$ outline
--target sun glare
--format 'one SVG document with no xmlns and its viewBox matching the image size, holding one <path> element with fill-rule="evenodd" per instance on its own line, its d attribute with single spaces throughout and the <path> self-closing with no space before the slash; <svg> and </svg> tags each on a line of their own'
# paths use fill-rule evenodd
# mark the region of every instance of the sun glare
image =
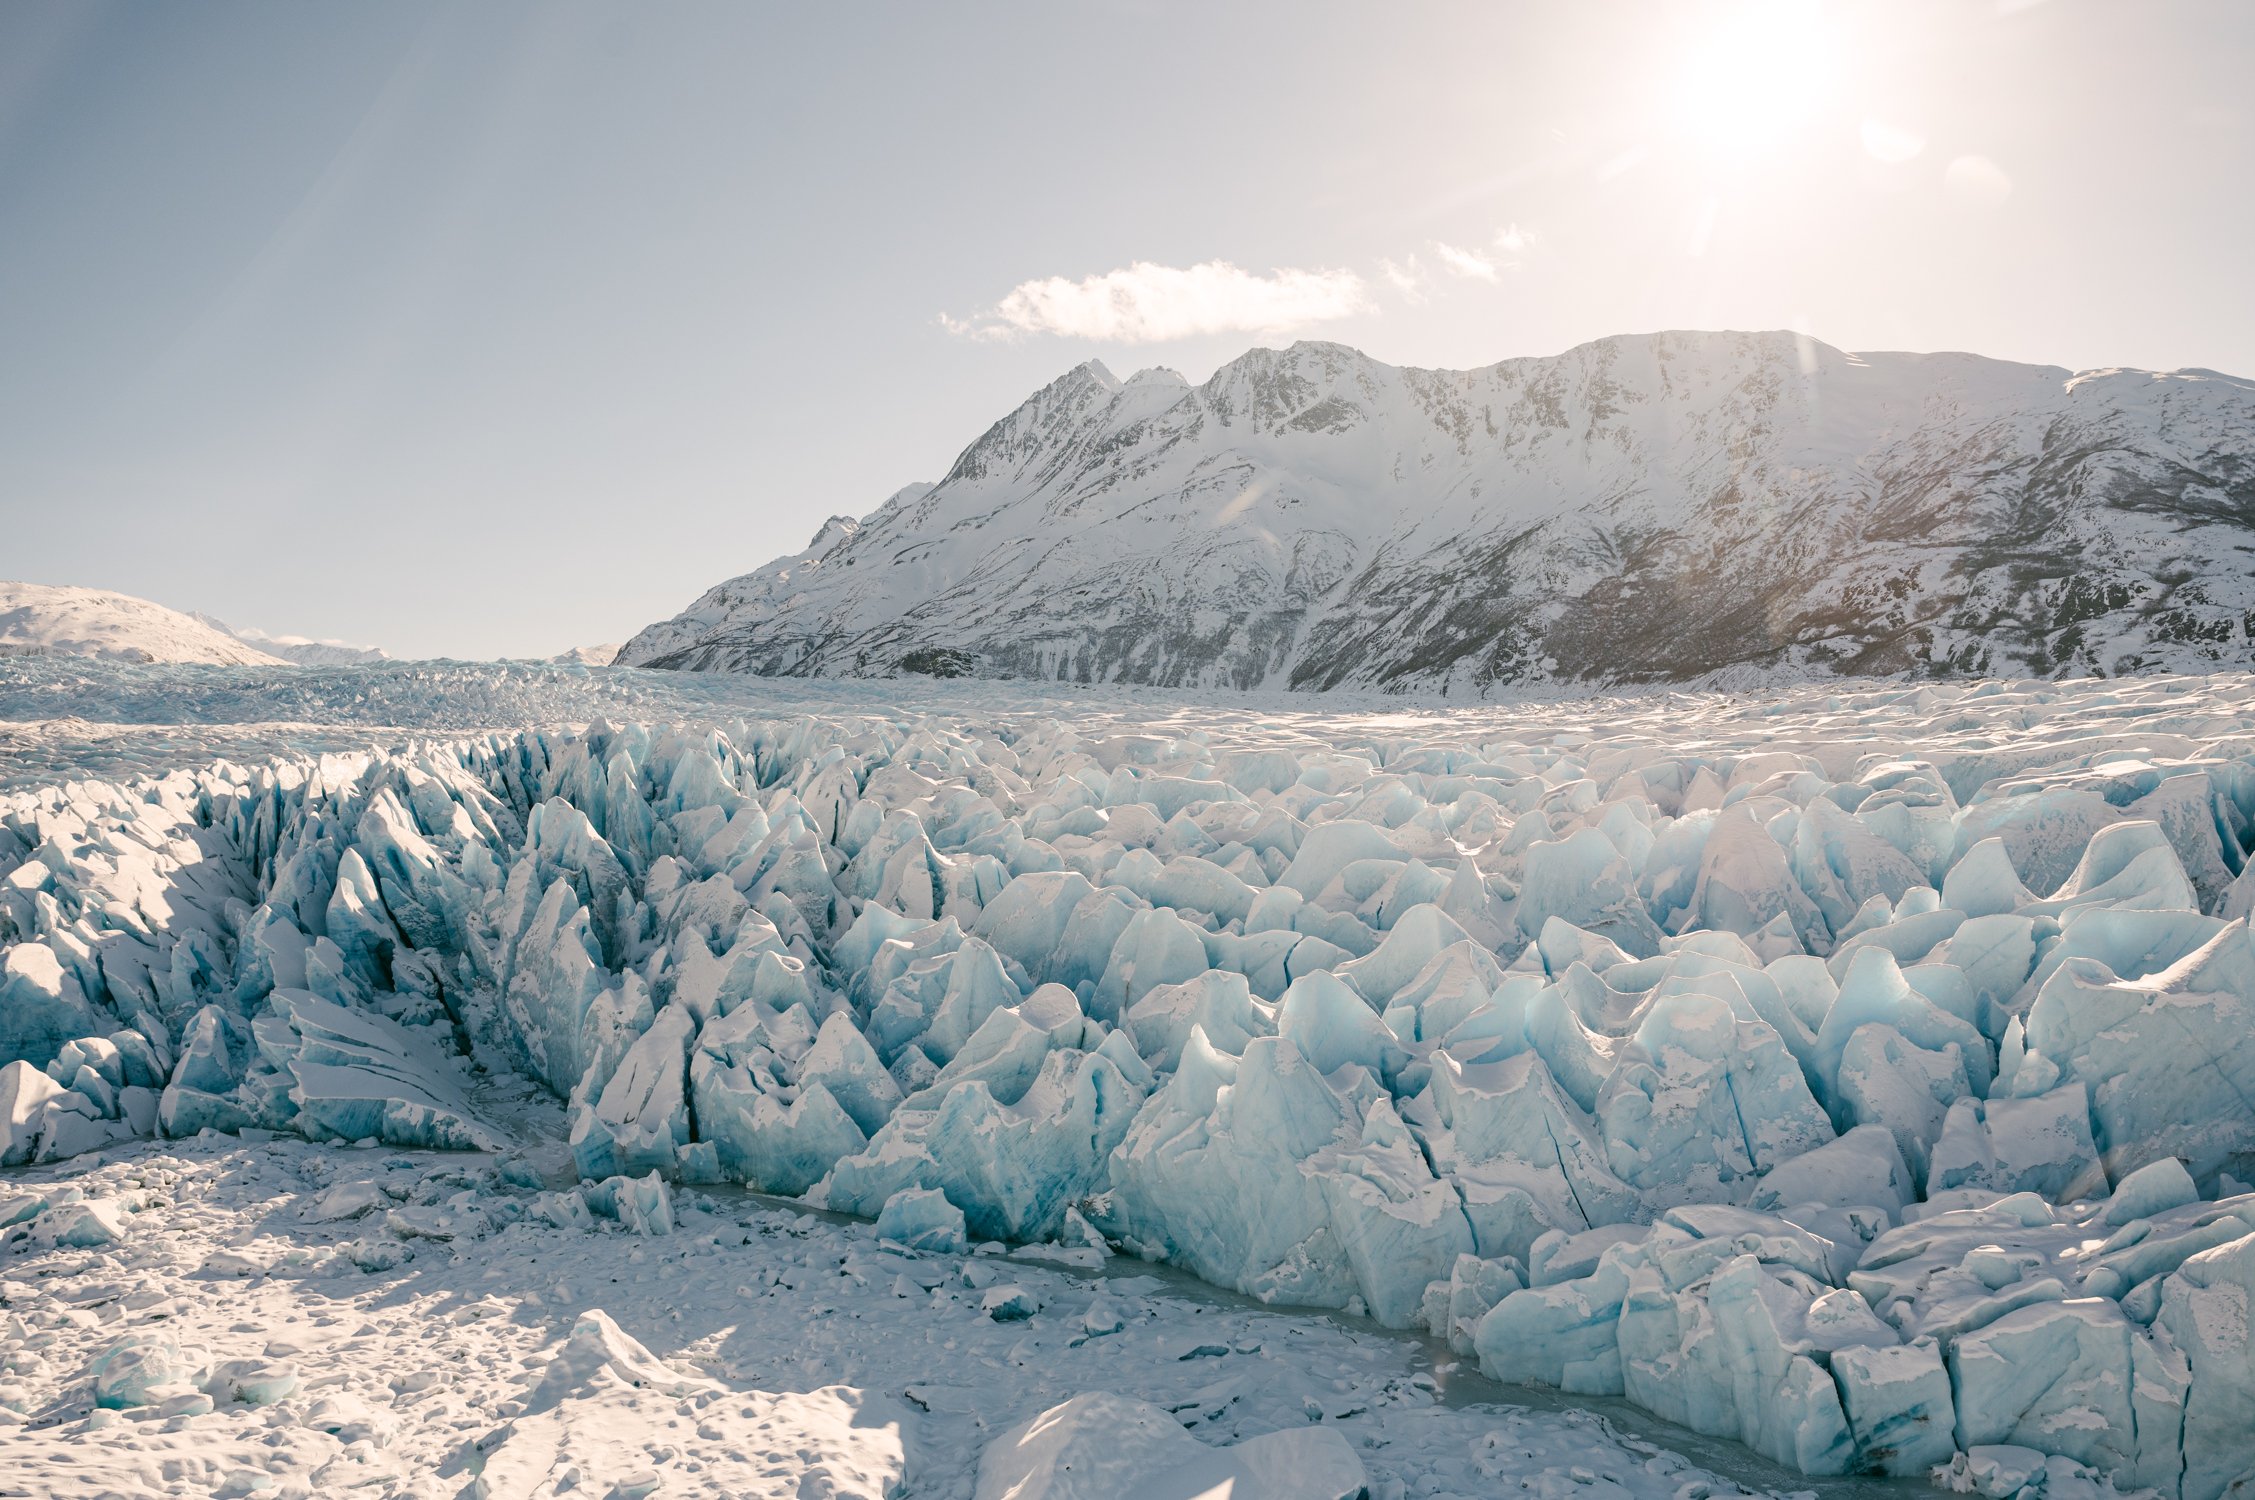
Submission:
<svg viewBox="0 0 2255 1500">
<path fill-rule="evenodd" d="M 1672 124 L 1699 150 L 1728 163 L 1744 162 L 1770 153 L 1791 142 L 1837 88 L 1839 62 L 1839 41 L 1816 4 L 1776 0 L 1738 7 L 1692 34 L 1677 77 Z"/>
</svg>

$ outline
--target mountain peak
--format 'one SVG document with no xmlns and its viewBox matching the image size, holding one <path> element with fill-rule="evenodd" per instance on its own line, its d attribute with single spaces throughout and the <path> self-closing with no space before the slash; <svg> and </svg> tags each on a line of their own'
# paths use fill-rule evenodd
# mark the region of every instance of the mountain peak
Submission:
<svg viewBox="0 0 2255 1500">
<path fill-rule="evenodd" d="M 837 513 L 828 518 L 818 530 L 804 550 L 808 554 L 819 554 L 837 543 L 855 535 L 860 528 L 860 522 L 854 517 Z"/>
<path fill-rule="evenodd" d="M 889 675 L 940 660 L 984 675 L 1205 686 L 1366 687 L 1479 695 L 1527 682 L 1705 681 L 1718 674 L 2107 673 L 2255 661 L 2255 591 L 2239 558 L 2255 539 L 2255 414 L 2244 382 L 2189 373 L 2103 372 L 2069 383 L 2064 372 L 1959 354 L 1849 354 L 1786 330 L 1628 334 L 1472 370 L 1401 369 L 1329 340 L 1247 350 L 1193 389 L 1175 371 L 1142 370 L 1124 384 L 1093 359 L 1049 383 L 967 448 L 943 481 L 837 532 L 816 569 L 787 558 L 730 583 L 629 643 L 628 663 L 801 675 Z M 2131 517 L 2182 538 L 2164 555 L 2122 542 Z"/>
<path fill-rule="evenodd" d="M 1087 383 L 1107 391 L 1117 391 L 1121 386 L 1121 382 L 1100 359 L 1092 358 L 1076 366 L 1057 382 L 1052 383 L 1058 386 L 1070 382 L 1076 384 Z"/>
</svg>

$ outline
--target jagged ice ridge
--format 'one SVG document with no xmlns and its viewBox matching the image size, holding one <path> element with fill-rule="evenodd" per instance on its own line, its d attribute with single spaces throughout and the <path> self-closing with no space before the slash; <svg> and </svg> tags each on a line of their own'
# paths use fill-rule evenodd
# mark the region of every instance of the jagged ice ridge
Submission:
<svg viewBox="0 0 2255 1500">
<path fill-rule="evenodd" d="M 1950 1471 L 1970 1486 L 2056 1458 L 2184 1500 L 2214 1500 L 2244 1476 L 2255 1385 L 2244 1312 L 2255 1292 L 2255 874 L 2255 763 L 2241 678 L 1790 696 L 1614 713 L 1585 706 L 1296 720 L 1024 711 L 839 712 L 708 726 L 591 725 L 10 793 L 0 817 L 0 1160 L 50 1162 L 136 1137 L 254 1129 L 445 1148 L 496 1144 L 475 1103 L 480 1070 L 519 1070 L 566 1100 L 584 1192 L 550 1211 L 668 1227 L 668 1182 L 738 1181 L 872 1219 L 930 1250 L 981 1240 L 1107 1242 L 1274 1303 L 1354 1308 L 1392 1326 L 1425 1325 L 1500 1378 L 1617 1396 L 1810 1473 Z M 39 1242 L 100 1245 L 120 1233 L 116 1206 L 40 1198 L 21 1223 Z"/>
</svg>

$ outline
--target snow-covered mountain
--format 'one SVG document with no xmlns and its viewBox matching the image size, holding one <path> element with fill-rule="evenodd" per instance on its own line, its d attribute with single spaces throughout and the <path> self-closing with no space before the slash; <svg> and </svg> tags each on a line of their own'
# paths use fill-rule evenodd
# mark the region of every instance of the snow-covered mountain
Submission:
<svg viewBox="0 0 2255 1500">
<path fill-rule="evenodd" d="M 139 662 L 286 665 L 280 656 L 250 644 L 195 617 L 135 597 L 86 588 L 0 580 L 0 655 L 73 655 Z"/>
<path fill-rule="evenodd" d="M 806 550 L 724 583 L 627 643 L 622 664 L 789 675 L 884 676 L 907 672 L 1173 684 L 1477 692 L 1516 682 L 1706 680 L 1822 674 L 2105 674 L 2255 660 L 2255 383 L 2206 371 L 2068 370 L 1954 354 L 1849 354 L 1788 333 L 1671 333 L 1605 339 L 1560 354 L 1461 372 L 1396 368 L 1334 343 L 1251 350 L 1197 386 L 1162 368 L 1122 381 L 1092 360 L 1045 387 L 967 448 L 939 484 L 904 488 L 861 521 L 834 516 Z"/>
<path fill-rule="evenodd" d="M 379 648 L 294 635 L 273 635 L 254 627 L 236 628 L 207 613 L 191 612 L 194 619 L 261 652 L 299 665 L 320 666 L 339 666 L 391 660 L 389 653 Z"/>
</svg>

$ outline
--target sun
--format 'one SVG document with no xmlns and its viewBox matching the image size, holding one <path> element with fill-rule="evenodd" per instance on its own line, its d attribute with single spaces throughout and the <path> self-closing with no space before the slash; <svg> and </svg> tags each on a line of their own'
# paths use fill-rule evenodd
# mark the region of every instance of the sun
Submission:
<svg viewBox="0 0 2255 1500">
<path fill-rule="evenodd" d="M 1735 6 L 1689 32 L 1679 61 L 1667 124 L 1687 145 L 1725 164 L 1744 163 L 1773 153 L 1796 139 L 1838 89 L 1841 58 L 1839 40 L 1823 9 L 1811 0 L 1772 0 Z"/>
</svg>

